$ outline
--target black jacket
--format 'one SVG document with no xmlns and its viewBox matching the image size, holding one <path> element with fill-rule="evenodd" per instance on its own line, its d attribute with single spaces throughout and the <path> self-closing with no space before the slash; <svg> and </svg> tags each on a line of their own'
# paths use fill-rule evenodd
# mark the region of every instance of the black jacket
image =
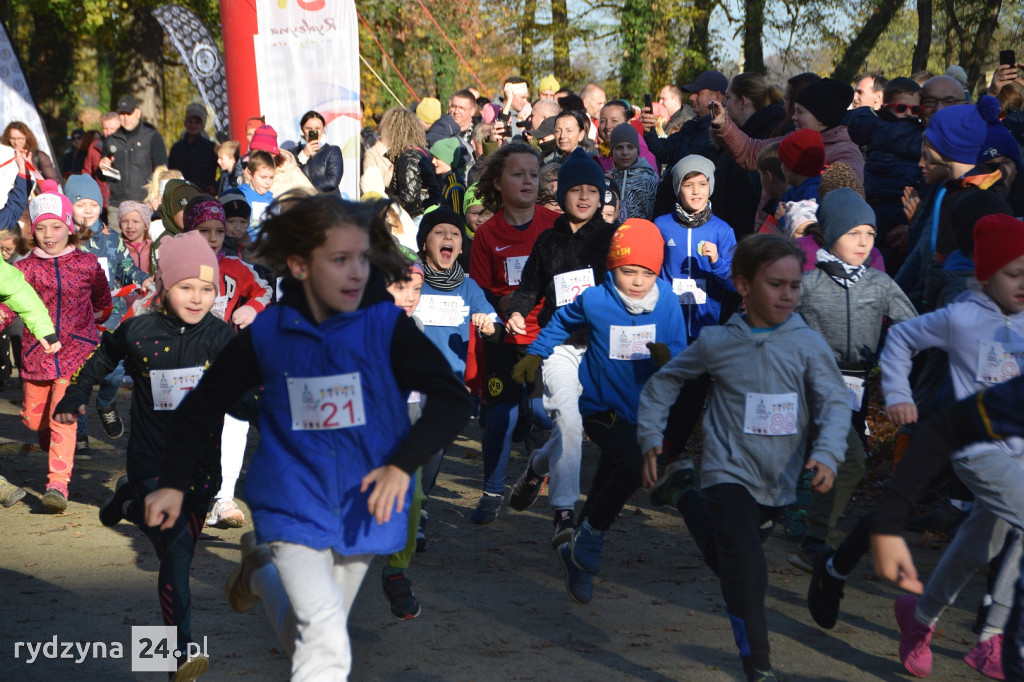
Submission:
<svg viewBox="0 0 1024 682">
<path fill-rule="evenodd" d="M 208 313 L 198 324 L 188 326 L 175 317 L 156 312 L 134 317 L 125 321 L 112 332 L 104 332 L 98 347 L 73 377 L 64 397 L 55 411 L 77 413 L 78 405 L 87 405 L 92 387 L 100 382 L 124 359 L 126 372 L 134 381 L 131 402 L 131 426 L 127 449 L 127 473 L 134 482 L 160 474 L 160 460 L 174 410 L 155 410 L 150 370 L 180 369 L 194 367 L 208 367 L 235 335 L 230 325 Z M 219 490 L 220 472 L 219 463 L 221 418 L 216 425 L 216 436 L 205 439 L 196 460 L 202 464 L 191 471 L 189 494 L 210 498 Z"/>
<path fill-rule="evenodd" d="M 541 327 L 545 326 L 556 310 L 555 275 L 587 268 L 593 269 L 595 285 L 600 286 L 605 279 L 607 255 L 616 226 L 605 222 L 599 213 L 574 234 L 565 215 L 559 216 L 552 227 L 539 235 L 521 274 L 521 281 L 510 302 L 508 313 L 518 312 L 525 318 L 543 297 L 544 305 L 538 316 L 538 322 Z"/>
<path fill-rule="evenodd" d="M 217 156 L 214 143 L 206 137 L 199 135 L 190 143 L 184 134 L 171 148 L 168 158 L 168 168 L 180 170 L 185 180 L 193 184 L 205 192 L 212 193 L 217 190 L 216 175 L 217 167 Z"/>
<path fill-rule="evenodd" d="M 716 165 L 715 182 L 715 190 L 711 198 L 713 213 L 732 227 L 738 239 L 744 235 L 753 234 L 757 228 L 754 224 L 761 197 L 762 187 L 757 171 L 747 171 L 740 167 L 730 154 L 720 154 Z M 774 129 L 785 115 L 784 107 L 780 101 L 769 105 L 755 112 L 740 129 L 752 139 L 769 139 Z"/>
<path fill-rule="evenodd" d="M 305 164 L 300 164 L 302 171 L 310 181 L 320 192 L 340 196 L 340 192 L 338 187 L 343 175 L 344 167 L 341 149 L 334 145 L 326 144 L 321 146 L 316 154 L 306 160 Z"/>
<path fill-rule="evenodd" d="M 393 198 L 414 218 L 423 214 L 426 209 L 440 203 L 442 199 L 442 193 L 429 153 L 419 148 L 410 148 L 401 153 L 395 161 L 393 176 L 387 190 L 388 195 Z"/>
<path fill-rule="evenodd" d="M 691 154 L 699 154 L 715 162 L 720 152 L 713 143 L 711 137 L 711 115 L 705 115 L 686 122 L 681 129 L 665 138 L 660 138 L 653 128 L 644 134 L 644 139 L 649 149 L 655 156 L 659 165 L 667 166 L 669 170 L 681 159 Z"/>
<path fill-rule="evenodd" d="M 127 131 L 122 127 L 104 140 L 102 152 L 103 157 L 114 156 L 113 167 L 122 174 L 120 180 L 104 177 L 107 181 L 110 190 L 109 205 L 115 207 L 125 200 L 144 202 L 147 192 L 144 186 L 150 182 L 153 172 L 157 166 L 165 166 L 169 163 L 163 138 L 149 123 L 141 122 L 133 131 Z"/>
</svg>

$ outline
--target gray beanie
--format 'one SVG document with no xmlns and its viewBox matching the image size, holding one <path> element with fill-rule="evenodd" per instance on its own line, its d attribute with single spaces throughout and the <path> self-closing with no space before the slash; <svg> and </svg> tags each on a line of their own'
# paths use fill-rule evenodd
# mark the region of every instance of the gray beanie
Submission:
<svg viewBox="0 0 1024 682">
<path fill-rule="evenodd" d="M 819 205 L 817 212 L 818 223 L 825 243 L 825 248 L 831 250 L 837 240 L 852 229 L 861 225 L 870 225 L 872 229 L 876 227 L 876 217 L 872 208 L 855 190 L 843 187 L 828 193 Z"/>
<path fill-rule="evenodd" d="M 680 186 L 687 175 L 692 172 L 697 172 L 703 174 L 708 179 L 709 185 L 709 193 L 714 194 L 715 172 L 715 164 L 710 160 L 700 155 L 692 154 L 680 160 L 672 169 L 672 174 L 674 194 L 678 195 Z"/>
<path fill-rule="evenodd" d="M 617 145 L 624 142 L 631 144 L 639 149 L 639 136 L 635 128 L 627 122 L 618 125 L 611 131 L 609 148 L 614 150 Z"/>
</svg>

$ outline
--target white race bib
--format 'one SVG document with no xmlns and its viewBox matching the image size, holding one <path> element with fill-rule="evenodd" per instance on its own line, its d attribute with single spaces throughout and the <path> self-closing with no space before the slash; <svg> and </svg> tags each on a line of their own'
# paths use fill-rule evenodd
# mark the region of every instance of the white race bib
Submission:
<svg viewBox="0 0 1024 682">
<path fill-rule="evenodd" d="M 507 257 L 504 262 L 506 281 L 510 286 L 518 286 L 521 281 L 521 276 L 526 262 L 530 256 Z"/>
<path fill-rule="evenodd" d="M 553 280 L 556 298 L 556 306 L 561 307 L 573 301 L 583 290 L 595 286 L 593 270 L 590 268 L 586 268 L 556 275 Z"/>
<path fill-rule="evenodd" d="M 609 343 L 609 358 L 616 360 L 640 360 L 650 357 L 650 351 L 647 347 L 647 343 L 656 342 L 656 324 L 636 326 L 625 326 L 611 325 Z"/>
<path fill-rule="evenodd" d="M 850 396 L 851 402 L 851 407 L 853 411 L 860 411 L 862 405 L 865 392 L 864 383 L 864 379 L 859 377 L 845 376 L 844 374 L 843 379 Z"/>
<path fill-rule="evenodd" d="M 1024 348 L 1018 344 L 1003 344 L 996 342 L 986 342 L 982 341 L 979 348 L 978 367 L 976 379 L 981 382 L 992 384 L 1001 383 L 1020 375 L 1020 366 L 1024 359 Z"/>
<path fill-rule="evenodd" d="M 773 436 L 791 435 L 797 433 L 798 411 L 798 398 L 796 393 L 772 394 L 748 393 L 746 399 L 744 422 L 744 432 L 750 434 Z"/>
<path fill-rule="evenodd" d="M 407 400 L 407 403 L 412 404 L 421 402 L 421 393 L 417 391 L 411 391 Z"/>
<path fill-rule="evenodd" d="M 253 201 L 251 204 L 251 212 L 250 227 L 254 228 L 259 226 L 260 223 L 266 210 L 270 205 L 268 202 L 258 201 Z"/>
<path fill-rule="evenodd" d="M 176 409 L 187 394 L 198 384 L 204 373 L 203 366 L 169 370 L 150 370 L 151 391 L 153 395 L 154 411 L 172 411 Z"/>
<path fill-rule="evenodd" d="M 229 300 L 229 296 L 216 296 L 211 312 L 216 318 L 226 321 L 228 321 L 226 317 L 227 307 Z"/>
<path fill-rule="evenodd" d="M 469 306 L 464 304 L 462 296 L 454 296 L 429 294 L 422 296 L 414 314 L 425 326 L 457 327 L 464 324 L 469 313 Z"/>
<path fill-rule="evenodd" d="M 706 279 L 673 278 L 672 285 L 673 293 L 677 295 L 681 304 L 696 304 L 700 305 L 706 303 L 707 298 L 706 289 Z"/>
<path fill-rule="evenodd" d="M 97 259 L 101 268 L 102 269 L 107 280 L 110 281 L 109 259 L 106 257 L 98 257 Z"/>
<path fill-rule="evenodd" d="M 325 377 L 297 378 L 288 378 L 287 383 L 293 430 L 333 430 L 363 425 L 366 423 L 361 388 L 360 374 L 356 372 L 347 374 Z"/>
</svg>

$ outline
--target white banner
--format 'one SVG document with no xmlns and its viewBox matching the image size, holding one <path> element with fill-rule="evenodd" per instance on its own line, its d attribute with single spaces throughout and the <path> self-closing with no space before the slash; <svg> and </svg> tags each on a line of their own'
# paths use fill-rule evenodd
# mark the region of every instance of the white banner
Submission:
<svg viewBox="0 0 1024 682">
<path fill-rule="evenodd" d="M 268 124 L 276 129 L 280 146 L 295 150 L 301 139 L 299 123 L 305 111 L 316 110 L 327 121 L 325 141 L 341 148 L 344 161 L 344 172 L 340 186 L 343 198 L 358 199 L 361 116 L 359 97 L 358 21 L 353 0 L 256 0 L 259 33 L 253 36 L 255 51 L 260 108 Z"/>
</svg>

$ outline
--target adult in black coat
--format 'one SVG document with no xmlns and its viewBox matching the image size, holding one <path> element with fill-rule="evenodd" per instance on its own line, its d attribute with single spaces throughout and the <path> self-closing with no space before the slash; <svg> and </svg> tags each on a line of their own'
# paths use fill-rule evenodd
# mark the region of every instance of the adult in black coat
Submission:
<svg viewBox="0 0 1024 682">
<path fill-rule="evenodd" d="M 304 143 L 296 158 L 304 174 L 320 192 L 340 196 L 339 185 L 343 175 L 344 167 L 341 149 L 337 146 L 325 143 L 325 119 L 317 112 L 312 110 L 305 113 L 299 122 Z"/>
</svg>

